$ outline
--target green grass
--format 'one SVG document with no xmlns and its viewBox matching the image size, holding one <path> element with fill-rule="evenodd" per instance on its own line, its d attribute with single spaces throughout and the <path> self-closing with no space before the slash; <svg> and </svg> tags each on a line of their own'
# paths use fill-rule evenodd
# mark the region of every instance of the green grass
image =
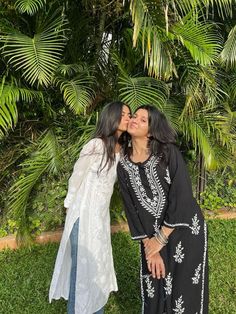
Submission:
<svg viewBox="0 0 236 314">
<path fill-rule="evenodd" d="M 51 304 L 48 303 L 48 290 L 54 265 L 58 244 L 36 245 L 30 250 L 25 248 L 14 251 L 7 250 L 0 253 L 0 313 L 3 314 L 55 314 L 66 313 L 66 302 L 62 300 L 55 301 Z M 208 222 L 209 228 L 209 255 L 210 277 L 210 314 L 231 314 L 236 313 L 236 269 L 235 265 L 236 261 L 236 221 L 228 221 L 212 220 Z M 139 252 L 138 245 L 130 240 L 129 235 L 124 233 L 119 233 L 112 236 L 113 250 L 119 288 L 119 292 L 112 294 L 106 307 L 106 314 L 139 314 L 141 306 L 139 288 Z"/>
</svg>

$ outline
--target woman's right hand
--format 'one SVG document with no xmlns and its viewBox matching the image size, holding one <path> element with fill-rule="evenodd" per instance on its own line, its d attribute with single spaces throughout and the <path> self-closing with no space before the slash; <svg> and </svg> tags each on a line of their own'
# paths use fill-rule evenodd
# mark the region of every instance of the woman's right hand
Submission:
<svg viewBox="0 0 236 314">
<path fill-rule="evenodd" d="M 147 263 L 149 271 L 152 273 L 152 277 L 160 279 L 161 277 L 164 278 L 165 278 L 165 267 L 164 262 L 160 254 L 161 253 L 156 253 L 156 254 L 152 256 L 152 257 L 148 259 Z"/>
</svg>

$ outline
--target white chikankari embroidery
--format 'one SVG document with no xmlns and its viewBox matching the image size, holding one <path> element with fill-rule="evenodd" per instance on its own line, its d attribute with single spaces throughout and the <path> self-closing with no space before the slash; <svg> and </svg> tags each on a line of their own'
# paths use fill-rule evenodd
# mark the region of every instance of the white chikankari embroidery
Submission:
<svg viewBox="0 0 236 314">
<path fill-rule="evenodd" d="M 148 297 L 151 298 L 155 297 L 154 296 L 155 290 L 153 286 L 152 285 L 152 281 L 150 280 L 150 276 L 152 275 L 144 275 L 143 277 L 147 286 L 147 289 L 146 289 Z"/>
<path fill-rule="evenodd" d="M 143 266 L 142 268 L 142 262 L 141 247 L 141 241 L 140 243 L 139 249 L 140 253 L 140 283 L 141 291 L 142 307 L 142 314 L 144 314 L 144 301 L 145 303 L 144 290 L 143 286 L 142 273 L 143 271 L 142 270 Z"/>
<path fill-rule="evenodd" d="M 171 227 L 175 227 L 182 226 L 188 227 L 192 230 L 192 234 L 197 235 L 199 234 L 200 230 L 199 219 L 198 220 L 197 215 L 196 213 L 192 219 L 192 225 L 185 223 L 179 223 L 171 224 L 167 223 L 164 219 L 164 225 Z"/>
<path fill-rule="evenodd" d="M 166 169 L 166 177 L 164 177 L 168 184 L 171 184 L 170 174 L 169 171 L 168 166 Z"/>
<path fill-rule="evenodd" d="M 171 273 L 170 273 L 166 276 L 165 280 L 166 284 L 166 288 L 165 286 L 164 288 L 166 292 L 166 295 L 171 295 L 172 291 L 172 282 L 173 278 L 171 277 Z"/>
<path fill-rule="evenodd" d="M 192 230 L 192 234 L 198 235 L 200 230 L 199 220 L 197 218 L 197 214 L 195 214 L 195 215 L 192 219 L 192 226 L 189 228 Z"/>
<path fill-rule="evenodd" d="M 200 279 L 201 264 L 201 262 L 195 270 L 194 278 L 193 276 L 192 279 L 192 283 L 194 284 L 198 284 Z"/>
<path fill-rule="evenodd" d="M 176 309 L 175 307 L 173 310 L 176 314 L 183 314 L 185 310 L 185 308 L 183 306 L 184 301 L 182 299 L 182 295 L 177 299 L 179 300 L 175 300 Z"/>
<path fill-rule="evenodd" d="M 175 262 L 180 263 L 182 263 L 183 259 L 185 255 L 183 252 L 184 247 L 182 245 L 181 240 L 176 247 L 176 251 L 174 256 L 173 256 L 175 260 Z"/>
<path fill-rule="evenodd" d="M 154 232 L 157 234 L 158 233 L 160 228 L 160 224 L 158 224 L 158 220 L 156 218 L 155 222 L 154 226 L 153 224 Z"/>
<path fill-rule="evenodd" d="M 142 235 L 133 237 L 131 237 L 133 240 L 138 239 L 142 239 L 147 237 L 147 235 L 146 234 Z"/>
<path fill-rule="evenodd" d="M 166 197 L 157 173 L 156 166 L 160 162 L 160 157 L 156 159 L 156 156 L 151 156 L 144 166 L 144 170 L 153 196 L 151 199 L 146 193 L 146 191 L 142 183 L 139 171 L 139 167 L 128 160 L 126 155 L 120 162 L 121 164 L 129 174 L 130 182 L 133 188 L 135 194 L 140 202 L 141 206 L 154 216 L 156 219 L 160 218 L 162 212 L 166 201 Z"/>
<path fill-rule="evenodd" d="M 201 300 L 201 306 L 199 314 L 203 314 L 204 299 L 204 295 L 205 279 L 205 274 L 206 262 L 207 246 L 207 226 L 205 221 L 204 224 L 204 250 L 203 259 L 202 276 L 202 283 Z"/>
</svg>

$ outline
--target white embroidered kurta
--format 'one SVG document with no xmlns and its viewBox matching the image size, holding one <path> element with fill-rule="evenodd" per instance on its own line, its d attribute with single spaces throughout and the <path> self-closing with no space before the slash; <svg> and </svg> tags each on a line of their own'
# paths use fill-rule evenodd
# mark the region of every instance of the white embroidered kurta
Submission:
<svg viewBox="0 0 236 314">
<path fill-rule="evenodd" d="M 68 209 L 64 229 L 56 261 L 49 293 L 49 300 L 63 298 L 68 299 L 69 294 L 71 261 L 70 234 L 75 221 L 79 218 L 78 250 L 76 284 L 75 309 L 75 314 L 91 314 L 102 308 L 106 304 L 111 291 L 117 291 L 117 285 L 113 262 L 110 232 L 110 219 L 109 206 L 114 184 L 116 177 L 116 168 L 119 155 L 116 153 L 116 161 L 107 172 L 107 165 L 100 173 L 98 170 L 103 160 L 104 146 L 102 139 L 95 138 L 91 140 L 85 145 L 80 154 L 80 157 L 75 164 L 72 175 L 69 180 L 69 186 L 67 195 L 64 204 Z"/>
</svg>

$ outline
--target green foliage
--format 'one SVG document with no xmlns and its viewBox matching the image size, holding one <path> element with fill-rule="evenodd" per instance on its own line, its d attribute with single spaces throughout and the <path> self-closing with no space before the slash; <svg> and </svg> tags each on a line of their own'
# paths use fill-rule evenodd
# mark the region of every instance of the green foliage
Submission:
<svg viewBox="0 0 236 314">
<path fill-rule="evenodd" d="M 13 251 L 7 250 L 0 252 L 0 262 L 1 266 L 0 279 L 0 289 L 1 309 L 4 313 L 13 314 L 17 313 L 62 314 L 66 312 L 66 302 L 62 300 L 53 301 L 51 305 L 48 302 L 48 293 L 57 251 L 58 249 L 58 244 L 49 244 L 45 245 L 35 245 L 30 249 L 24 248 Z M 220 314 L 231 314 L 236 312 L 236 302 L 235 297 L 236 289 L 235 280 L 236 274 L 235 263 L 236 255 L 235 251 L 236 235 L 236 220 L 228 221 L 212 220 L 208 222 L 209 230 L 209 261 L 210 293 L 210 306 L 209 313 Z M 112 293 L 106 306 L 106 314 L 139 314 L 141 310 L 141 305 L 139 271 L 139 248 L 137 243 L 131 240 L 129 234 L 123 233 L 116 233 L 112 238 L 113 254 L 119 290 L 117 293 Z"/>
<path fill-rule="evenodd" d="M 148 77 L 134 77 L 122 76 L 119 81 L 120 89 L 120 96 L 122 101 L 129 104 L 133 112 L 140 104 L 155 104 L 160 110 L 166 102 L 169 91 L 167 85 L 163 82 L 151 77 L 147 78 Z"/>
<path fill-rule="evenodd" d="M 229 33 L 228 36 L 227 40 L 224 45 L 224 49 L 222 51 L 220 55 L 222 63 L 226 66 L 227 69 L 233 68 L 234 70 L 236 66 L 236 26 L 234 26 Z"/>
<path fill-rule="evenodd" d="M 23 87 L 18 86 L 17 82 L 13 77 L 9 83 L 4 75 L 0 81 L 0 139 L 7 133 L 10 128 L 13 129 L 18 121 L 18 117 L 17 102 L 22 101 L 22 102 L 31 103 L 35 99 L 39 98 L 40 93 L 30 89 Z"/>
<path fill-rule="evenodd" d="M 204 192 L 201 194 L 202 198 L 202 202 L 201 207 L 204 209 L 212 210 L 216 210 L 221 208 L 232 209 L 236 209 L 236 186 L 235 173 L 235 169 L 226 168 L 224 171 L 220 171 L 220 170 L 212 172 L 208 174 L 207 186 Z"/>
<path fill-rule="evenodd" d="M 57 173 L 59 169 L 61 161 L 60 156 L 58 149 L 58 144 L 54 135 L 52 131 L 49 130 L 46 134 L 42 135 L 39 142 L 37 153 L 33 154 L 29 159 L 24 161 L 21 165 L 23 171 L 19 179 L 12 185 L 10 189 L 9 202 L 9 210 L 14 213 L 14 217 L 19 223 L 19 241 L 22 237 L 24 239 L 28 237 L 28 226 L 29 228 L 28 214 L 27 213 L 29 209 L 28 200 L 31 193 L 35 185 L 42 176 L 47 171 L 50 173 Z"/>
<path fill-rule="evenodd" d="M 60 89 L 63 94 L 63 97 L 66 104 L 70 107 L 72 111 L 78 114 L 85 112 L 85 110 L 91 103 L 94 97 L 94 91 L 90 87 L 92 80 L 92 78 L 89 79 L 87 76 L 86 78 L 77 78 L 70 80 L 61 80 L 60 85 Z"/>
<path fill-rule="evenodd" d="M 110 204 L 110 208 L 111 222 L 114 223 L 118 223 L 126 221 L 126 215 L 125 217 L 124 207 L 119 189 L 118 183 L 115 183 L 114 189 L 111 200 Z"/>
<path fill-rule="evenodd" d="M 14 32 L 2 37 L 1 40 L 4 44 L 2 54 L 17 71 L 21 71 L 24 78 L 32 85 L 36 82 L 40 85 L 49 86 L 51 82 L 53 74 L 55 71 L 62 56 L 62 53 L 66 43 L 66 39 L 64 34 L 66 29 L 66 21 L 63 15 L 57 10 L 42 24 L 38 26 L 39 30 L 41 29 L 41 32 L 37 33 L 32 37 L 30 37 L 17 31 Z"/>
<path fill-rule="evenodd" d="M 26 13 L 30 15 L 34 15 L 39 9 L 43 7 L 43 6 L 46 2 L 46 0 L 18 0 L 15 2 L 15 6 L 20 13 Z"/>
<path fill-rule="evenodd" d="M 181 1 L 162 2 L 146 0 L 116 1 L 102 0 L 94 1 L 68 1 L 18 0 L 14 2 L 5 1 L 1 2 L 0 41 L 0 136 L 4 143 L 0 145 L 5 161 L 9 153 L 8 147 L 12 146 L 16 149 L 16 143 L 20 143 L 17 156 L 7 167 L 1 167 L 0 179 L 2 188 L 0 192 L 0 205 L 4 223 L 9 219 L 17 222 L 16 228 L 24 225 L 24 233 L 38 232 L 44 228 L 42 220 L 51 221 L 52 226 L 61 220 L 61 214 L 55 209 L 55 220 L 47 209 L 48 204 L 38 199 L 41 189 L 41 184 L 46 176 L 53 177 L 51 182 L 58 179 L 58 174 L 53 174 L 55 169 L 60 170 L 62 177 L 69 176 L 69 172 L 59 160 L 64 160 L 66 153 L 70 158 L 71 169 L 81 147 L 88 139 L 94 129 L 97 111 L 113 99 L 121 99 L 129 103 L 133 109 L 144 103 L 153 103 L 165 113 L 180 136 L 180 142 L 196 152 L 204 155 L 205 165 L 209 170 L 229 163 L 235 150 L 235 132 L 236 128 L 235 111 L 235 49 L 234 45 L 235 29 L 235 8 L 231 0 Z M 53 130 L 59 149 L 51 150 L 52 159 L 48 158 L 48 153 L 42 154 L 44 149 L 38 145 L 38 135 L 46 133 L 49 129 Z M 17 214 L 13 217 L 8 217 L 8 208 L 5 204 L 9 185 L 13 185 L 11 189 L 11 211 Z M 121 209 L 118 205 L 113 212 L 115 217 L 123 216 Z M 5 230 L 11 229 L 7 224 Z M 45 211 L 40 209 L 45 205 Z"/>
</svg>

